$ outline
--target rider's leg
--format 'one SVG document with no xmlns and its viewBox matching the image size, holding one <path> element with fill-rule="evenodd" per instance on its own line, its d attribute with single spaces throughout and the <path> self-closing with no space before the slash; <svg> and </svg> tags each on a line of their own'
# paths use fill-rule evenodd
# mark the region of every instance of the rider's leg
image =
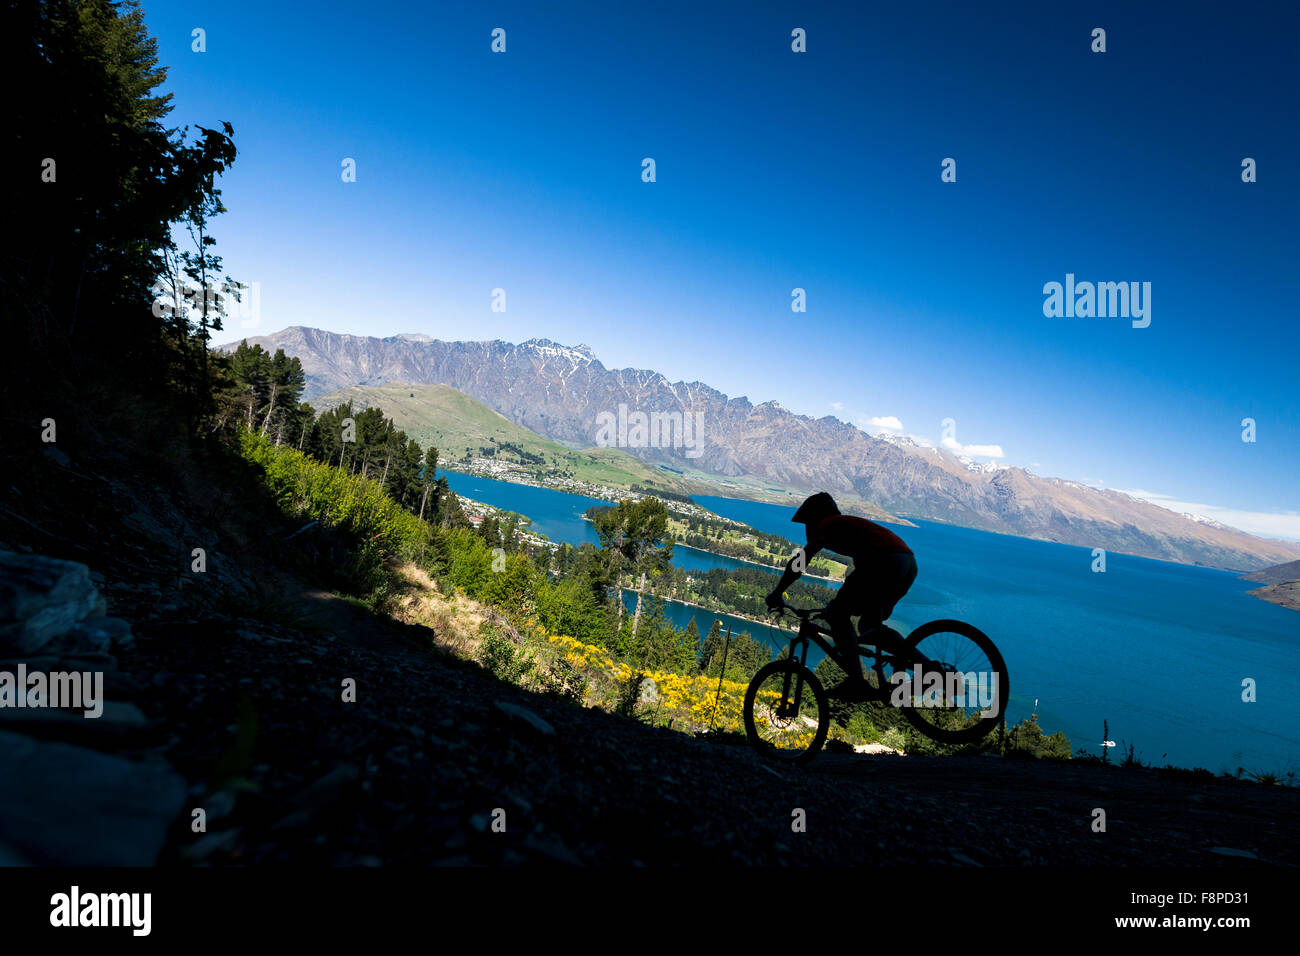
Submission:
<svg viewBox="0 0 1300 956">
<path fill-rule="evenodd" d="M 849 665 L 848 682 L 865 683 L 859 648 L 859 637 L 850 618 L 858 616 L 863 638 L 879 647 L 882 643 L 890 650 L 897 650 L 904 642 L 903 636 L 883 623 L 891 614 L 896 603 L 908 591 L 916 576 L 916 566 L 913 556 L 906 554 L 882 554 L 865 561 L 855 560 L 854 568 L 826 609 L 825 616 L 830 627 L 836 649 L 844 664 Z"/>
<path fill-rule="evenodd" d="M 861 601 L 863 608 L 861 612 L 859 640 L 890 651 L 896 650 L 905 640 L 900 633 L 884 623 L 892 615 L 895 605 L 907 592 L 918 574 L 914 557 L 906 553 L 878 555 L 864 570 L 871 575 L 869 588 L 865 589 Z"/>
<path fill-rule="evenodd" d="M 879 586 L 876 595 L 875 623 L 873 624 L 867 615 L 863 616 L 860 638 L 887 651 L 897 651 L 906 640 L 901 633 L 884 623 L 890 618 L 897 603 L 909 590 L 917 575 L 917 566 L 913 556 L 905 553 L 888 555 L 880 560 L 876 569 Z"/>
<path fill-rule="evenodd" d="M 856 634 L 850 618 L 862 613 L 864 583 L 866 579 L 855 569 L 846 578 L 840 590 L 828 605 L 825 614 L 836 649 L 845 663 L 850 665 L 847 672 L 849 680 L 858 681 L 864 680 Z"/>
<path fill-rule="evenodd" d="M 848 616 L 844 615 L 842 619 L 828 619 L 832 627 L 832 633 L 835 646 L 845 664 L 849 665 L 847 672 L 849 679 L 857 681 L 864 680 L 864 676 L 856 632 Z"/>
</svg>

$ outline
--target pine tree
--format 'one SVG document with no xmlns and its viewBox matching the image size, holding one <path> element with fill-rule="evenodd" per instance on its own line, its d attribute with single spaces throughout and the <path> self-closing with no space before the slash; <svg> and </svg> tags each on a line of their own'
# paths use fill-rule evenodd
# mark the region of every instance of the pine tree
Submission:
<svg viewBox="0 0 1300 956">
<path fill-rule="evenodd" d="M 49 409 L 45 394 L 83 394 L 88 381 L 125 385 L 131 394 L 179 392 L 189 398 L 190 425 L 198 425 L 196 403 L 208 404 L 211 383 L 195 371 L 207 362 L 205 343 L 192 341 L 186 315 L 161 279 L 185 272 L 172 243 L 172 227 L 212 213 L 220 203 L 216 179 L 236 159 L 232 128 L 224 123 L 220 131 L 200 128 L 197 142 L 187 142 L 189 131 L 166 127 L 171 95 L 155 93 L 167 77 L 138 3 L 103 0 L 11 0 L 4 10 L 3 38 L 6 67 L 23 82 L 6 107 L 7 148 L 0 157 L 0 204 L 11 227 L 0 231 L 0 295 L 4 303 L 7 339 L 0 372 L 10 391 Z M 57 161 L 46 184 L 35 182 L 44 156 Z M 211 266 L 213 241 L 203 243 L 204 263 Z"/>
<path fill-rule="evenodd" d="M 593 519 L 603 550 L 609 553 L 616 572 L 628 571 L 637 582 L 637 598 L 632 625 L 633 634 L 637 632 L 648 575 L 661 573 L 670 563 L 673 550 L 672 542 L 663 543 L 667 536 L 667 510 L 662 501 L 651 497 L 636 501 L 625 499 L 615 507 L 595 510 Z"/>
<path fill-rule="evenodd" d="M 723 641 L 721 620 L 715 619 L 699 651 L 698 662 L 699 671 L 708 672 L 716 655 L 720 654 Z"/>
</svg>

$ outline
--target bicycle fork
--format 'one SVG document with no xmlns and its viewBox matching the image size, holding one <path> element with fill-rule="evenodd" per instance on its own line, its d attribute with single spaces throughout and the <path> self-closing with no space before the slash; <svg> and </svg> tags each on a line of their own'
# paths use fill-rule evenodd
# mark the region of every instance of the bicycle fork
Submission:
<svg viewBox="0 0 1300 956">
<path fill-rule="evenodd" d="M 803 674 L 806 668 L 808 642 L 807 638 L 797 637 L 790 642 L 790 660 L 796 663 L 800 666 L 787 670 L 783 680 L 781 709 L 789 711 L 780 715 L 784 717 L 791 717 L 800 713 L 804 683 Z M 791 684 L 793 680 L 794 686 L 793 700 L 791 696 Z"/>
</svg>

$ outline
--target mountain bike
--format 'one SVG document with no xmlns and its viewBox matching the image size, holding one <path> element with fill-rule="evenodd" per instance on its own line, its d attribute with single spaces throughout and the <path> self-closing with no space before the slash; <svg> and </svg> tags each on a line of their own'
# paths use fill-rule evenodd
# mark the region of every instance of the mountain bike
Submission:
<svg viewBox="0 0 1300 956">
<path fill-rule="evenodd" d="M 979 741 L 1002 720 L 1009 697 L 1009 677 L 1003 657 L 986 634 L 965 622 L 943 619 L 917 627 L 906 638 L 883 626 L 862 632 L 857 639 L 865 680 L 863 700 L 897 707 L 911 725 L 937 743 L 962 744 Z M 807 763 L 823 748 L 830 725 L 829 696 L 806 662 L 809 648 L 814 643 L 848 675 L 854 662 L 841 658 L 824 617 L 826 608 L 797 609 L 782 603 L 779 611 L 793 613 L 799 620 L 798 632 L 791 637 L 787 653 L 760 668 L 746 690 L 743 712 L 747 738 L 762 756 L 783 762 Z"/>
</svg>

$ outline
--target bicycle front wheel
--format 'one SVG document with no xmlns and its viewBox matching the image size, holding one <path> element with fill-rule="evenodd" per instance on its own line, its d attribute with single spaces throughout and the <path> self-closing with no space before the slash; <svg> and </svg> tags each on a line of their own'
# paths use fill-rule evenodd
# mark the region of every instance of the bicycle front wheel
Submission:
<svg viewBox="0 0 1300 956">
<path fill-rule="evenodd" d="M 813 673 L 795 661 L 784 659 L 770 662 L 758 671 L 746 692 L 743 715 L 748 740 L 764 758 L 791 763 L 807 763 L 819 753 L 826 739 L 830 720 L 827 694 Z"/>
<path fill-rule="evenodd" d="M 950 744 L 965 744 L 980 740 L 1002 720 L 1009 698 L 1009 676 L 1005 662 L 993 642 L 980 630 L 964 622 L 953 620 L 939 620 L 920 626 L 906 638 L 914 661 L 906 666 L 896 665 L 888 690 L 891 703 L 900 707 L 905 718 L 917 729 L 935 741 Z"/>
</svg>

